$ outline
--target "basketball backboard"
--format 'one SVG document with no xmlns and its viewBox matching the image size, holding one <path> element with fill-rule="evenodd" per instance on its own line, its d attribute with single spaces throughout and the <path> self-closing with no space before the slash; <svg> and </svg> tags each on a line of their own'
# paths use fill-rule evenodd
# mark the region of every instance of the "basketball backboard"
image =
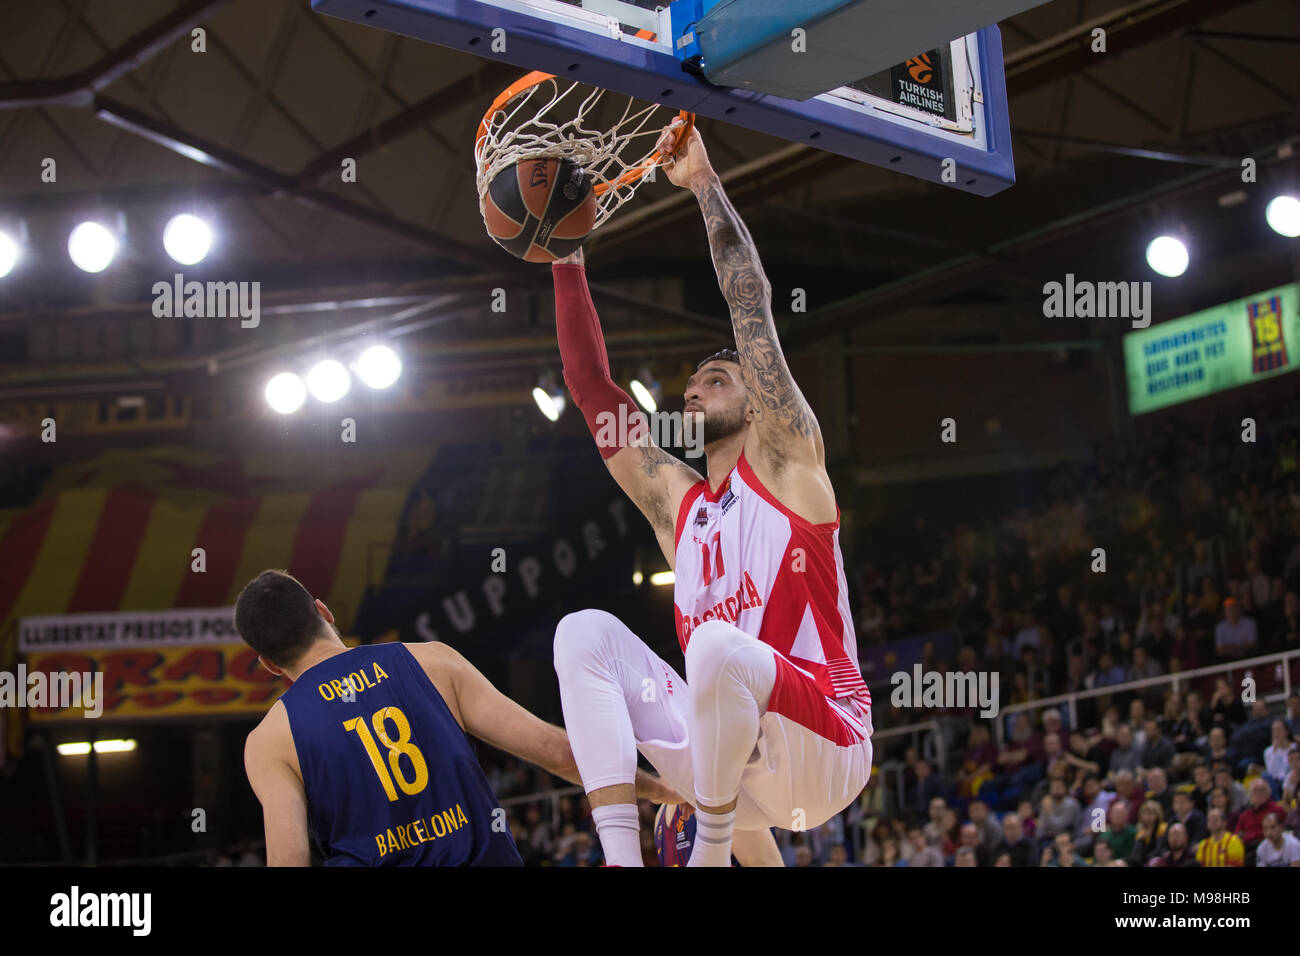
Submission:
<svg viewBox="0 0 1300 956">
<path fill-rule="evenodd" d="M 870 43 L 876 59 L 858 80 L 801 100 L 710 82 L 698 65 L 705 20 L 683 19 L 696 10 L 727 6 L 717 0 L 630 0 L 310 0 L 314 11 L 534 70 L 541 70 L 651 102 L 698 114 L 981 195 L 993 195 L 1015 182 L 999 31 L 994 25 L 910 54 L 895 62 L 879 62 L 890 44 Z M 763 83 L 764 70 L 771 74 L 771 58 L 761 49 L 735 52 L 722 71 L 730 83 Z M 914 20 L 955 5 L 937 0 L 859 0 L 858 6 L 892 7 L 896 18 L 906 8 Z M 1032 7 L 1043 0 L 973 0 L 960 6 L 966 19 Z M 943 26 L 929 26 L 908 36 L 946 36 Z"/>
</svg>

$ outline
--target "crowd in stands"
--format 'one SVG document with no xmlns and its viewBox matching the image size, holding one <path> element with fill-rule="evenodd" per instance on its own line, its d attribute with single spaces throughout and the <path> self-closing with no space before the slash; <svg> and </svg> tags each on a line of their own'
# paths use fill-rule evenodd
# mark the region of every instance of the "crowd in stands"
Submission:
<svg viewBox="0 0 1300 956">
<path fill-rule="evenodd" d="M 888 685 L 874 686 L 876 730 L 942 716 L 947 772 L 907 745 L 878 746 L 876 759 L 902 768 L 902 801 L 878 773 L 859 801 L 814 832 L 777 831 L 787 865 L 952 866 L 1173 866 L 1300 865 L 1300 693 L 1283 700 L 1281 668 L 1248 669 L 1107 692 L 1109 687 L 1300 648 L 1300 455 L 1295 428 L 1264 429 L 1257 443 L 1244 443 L 1234 422 L 1195 431 L 1168 422 L 1133 455 L 1116 446 L 1100 447 L 1092 464 L 1061 466 L 1035 506 L 940 528 L 915 519 L 883 559 L 857 563 L 848 570 L 857 605 L 859 649 L 929 631 L 950 636 L 925 643 L 920 660 L 925 671 L 998 673 L 1001 708 L 1082 691 L 1102 691 L 1069 707 L 1018 710 L 1004 718 L 1003 735 L 971 709 L 937 714 L 890 706 Z M 580 797 L 566 805 L 558 834 L 549 819 L 521 819 L 517 838 L 531 847 L 532 861 L 566 865 L 599 862 L 599 846 Z M 1294 401 L 1274 412 L 1280 421 L 1300 410 Z M 1291 660 L 1291 685 L 1300 685 L 1300 660 Z"/>
</svg>

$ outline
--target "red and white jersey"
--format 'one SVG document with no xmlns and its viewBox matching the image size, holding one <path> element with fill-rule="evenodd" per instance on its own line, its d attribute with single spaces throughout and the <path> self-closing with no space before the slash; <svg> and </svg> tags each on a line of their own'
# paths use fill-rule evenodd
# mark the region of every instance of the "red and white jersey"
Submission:
<svg viewBox="0 0 1300 956">
<path fill-rule="evenodd" d="M 810 674 L 827 698 L 852 698 L 869 708 L 870 695 L 857 662 L 856 642 L 839 539 L 839 510 L 835 521 L 816 525 L 790 511 L 759 481 L 742 452 L 737 464 L 715 493 L 710 492 L 707 479 L 695 484 L 684 496 L 676 522 L 674 599 L 677 635 L 684 652 L 692 631 L 704 621 L 722 619 L 773 647 L 796 666 Z"/>
</svg>

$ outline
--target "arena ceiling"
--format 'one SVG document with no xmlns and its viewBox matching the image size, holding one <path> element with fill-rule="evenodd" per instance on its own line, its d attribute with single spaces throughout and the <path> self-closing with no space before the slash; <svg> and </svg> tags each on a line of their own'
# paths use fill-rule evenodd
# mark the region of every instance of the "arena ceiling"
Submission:
<svg viewBox="0 0 1300 956">
<path fill-rule="evenodd" d="M 0 7 L 0 220 L 20 223 L 38 259 L 0 283 L 0 399 L 114 394 L 147 377 L 175 393 L 207 388 L 233 370 L 254 371 L 267 356 L 362 332 L 396 331 L 428 359 L 487 369 L 554 362 L 553 336 L 547 329 L 549 270 L 511 260 L 485 236 L 473 187 L 472 133 L 487 101 L 520 70 L 317 15 L 301 0 L 48 0 Z M 1042 282 L 1072 272 L 1116 279 L 1146 278 L 1140 252 L 1153 229 L 1172 224 L 1199 237 L 1199 259 L 1215 265 L 1190 275 L 1159 304 L 1165 318 L 1296 273 L 1296 250 L 1270 240 L 1258 213 L 1265 189 L 1295 184 L 1300 123 L 1300 5 L 1288 0 L 1056 0 L 1001 24 L 1019 182 L 995 198 L 981 199 L 706 119 L 701 127 L 712 158 L 755 237 L 775 288 L 807 287 L 811 311 L 785 327 L 790 349 L 990 343 L 1008 348 L 1099 335 L 1095 329 L 1050 327 L 1040 315 Z M 689 196 L 660 181 L 588 243 L 589 271 L 605 321 L 630 356 L 648 348 L 697 352 L 728 332 L 702 231 Z M 271 344 L 227 331 L 151 332 L 148 288 L 174 271 L 155 239 L 137 244 L 124 264 L 97 278 L 78 274 L 62 252 L 68 228 L 90 211 L 120 216 L 133 237 L 152 237 L 180 207 L 200 207 L 216 217 L 224 243 L 213 270 L 261 282 L 276 325 Z M 544 293 L 502 316 L 484 316 L 484 296 L 499 285 Z M 1259 162 L 1259 187 L 1242 187 L 1239 172 L 1244 156 Z M 357 182 L 340 182 L 340 161 L 357 159 Z M 1106 30 L 1108 53 L 1090 49 L 1096 27 Z M 57 181 L 41 180 L 46 157 L 57 159 Z M 206 52 L 194 52 L 191 30 L 206 31 Z M 1244 188 L 1262 190 L 1236 204 L 1223 198 Z"/>
</svg>

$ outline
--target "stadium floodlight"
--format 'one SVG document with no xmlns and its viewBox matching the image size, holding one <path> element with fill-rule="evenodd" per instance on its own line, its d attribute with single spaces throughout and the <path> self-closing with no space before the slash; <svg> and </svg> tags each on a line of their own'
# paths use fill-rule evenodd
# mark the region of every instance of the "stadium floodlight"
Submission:
<svg viewBox="0 0 1300 956">
<path fill-rule="evenodd" d="M 564 394 L 555 382 L 555 378 L 552 372 L 547 371 L 532 391 L 533 399 L 542 413 L 550 422 L 556 422 L 561 416 L 566 406 Z"/>
<path fill-rule="evenodd" d="M 113 753 L 130 752 L 136 750 L 138 745 L 136 739 L 106 739 L 93 742 L 94 753 Z M 81 756 L 88 755 L 92 748 L 92 744 L 86 741 L 62 743 L 57 745 L 57 751 L 62 756 Z"/>
<path fill-rule="evenodd" d="M 272 377 L 265 388 L 265 396 L 268 403 L 273 410 L 281 414 L 291 414 L 299 410 L 305 402 L 307 394 L 306 388 L 299 376 L 290 372 L 282 372 Z"/>
<path fill-rule="evenodd" d="M 402 364 L 397 354 L 386 345 L 374 345 L 362 352 L 356 363 L 357 374 L 368 387 L 376 389 L 389 388 L 402 373 Z"/>
<path fill-rule="evenodd" d="M 69 235 L 68 246 L 69 256 L 77 267 L 88 273 L 98 273 L 106 269 L 115 257 L 118 246 L 117 238 L 109 229 L 100 223 L 92 221 L 85 221 L 76 226 Z"/>
<path fill-rule="evenodd" d="M 650 583 L 655 586 L 664 586 L 674 584 L 675 578 L 674 572 L 670 570 L 666 571 L 655 572 L 650 575 Z"/>
<path fill-rule="evenodd" d="M 339 400 L 347 394 L 351 385 L 351 377 L 341 362 L 333 359 L 326 359 L 314 364 L 307 376 L 307 388 L 315 398 L 324 403 L 331 403 Z"/>
<path fill-rule="evenodd" d="M 1279 195 L 1270 201 L 1266 209 L 1266 220 L 1271 228 L 1281 235 L 1290 238 L 1300 237 L 1300 199 L 1289 195 Z"/>
<path fill-rule="evenodd" d="M 633 395 L 636 400 L 646 412 L 653 413 L 657 412 L 657 404 L 651 387 L 644 383 L 640 377 L 631 381 L 630 388 Z"/>
<path fill-rule="evenodd" d="M 1175 278 L 1184 274 L 1189 264 L 1189 253 L 1184 243 L 1175 237 L 1164 235 L 1156 238 L 1147 246 L 1146 257 L 1150 269 L 1163 276 Z"/>
<path fill-rule="evenodd" d="M 163 235 L 164 248 L 172 259 L 183 265 L 193 265 L 203 260 L 211 250 L 213 236 L 211 228 L 203 219 L 188 213 L 183 213 L 175 216 L 167 223 Z"/>
<path fill-rule="evenodd" d="M 0 231 L 0 278 L 7 276 L 17 263 L 20 253 L 19 243 L 12 237 L 6 233 Z"/>
</svg>

